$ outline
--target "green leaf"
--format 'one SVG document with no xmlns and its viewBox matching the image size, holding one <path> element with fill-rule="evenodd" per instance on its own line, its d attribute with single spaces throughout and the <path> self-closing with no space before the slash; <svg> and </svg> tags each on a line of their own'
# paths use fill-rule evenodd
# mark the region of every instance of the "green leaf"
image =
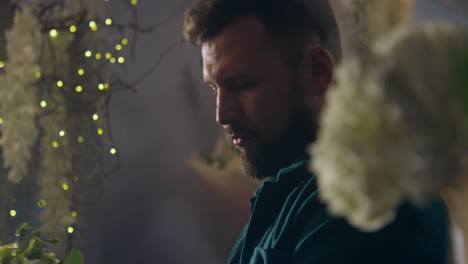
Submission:
<svg viewBox="0 0 468 264">
<path fill-rule="evenodd" d="M 72 249 L 67 256 L 64 264 L 84 264 L 84 257 L 81 251 L 74 249 Z"/>
</svg>

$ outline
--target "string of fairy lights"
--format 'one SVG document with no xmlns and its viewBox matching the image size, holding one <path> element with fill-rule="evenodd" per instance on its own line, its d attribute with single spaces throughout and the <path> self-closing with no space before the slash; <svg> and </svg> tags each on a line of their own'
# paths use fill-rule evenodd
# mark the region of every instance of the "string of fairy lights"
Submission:
<svg viewBox="0 0 468 264">
<path fill-rule="evenodd" d="M 87 50 L 81 55 L 90 60 L 101 61 L 107 60 L 111 64 L 121 64 L 125 63 L 125 57 L 120 54 L 129 43 L 128 38 L 120 38 L 119 41 L 112 46 L 111 50 L 105 51 L 91 50 Z M 55 86 L 60 89 L 67 87 L 78 94 L 88 90 L 93 90 L 97 92 L 109 92 L 111 88 L 110 82 L 100 82 L 94 87 L 87 88 L 82 84 L 68 84 L 62 79 L 55 80 Z M 71 25 L 66 28 L 53 28 L 46 32 L 49 38 L 53 40 L 61 37 L 65 29 L 71 33 L 75 33 L 79 31 L 79 25 Z M 87 26 L 91 31 L 95 32 L 99 30 L 101 26 L 109 27 L 114 24 L 112 18 L 107 18 L 102 21 L 93 20 L 88 22 Z M 57 139 L 50 143 L 50 147 L 56 149 L 61 148 L 60 139 L 68 136 L 67 130 L 63 128 L 57 131 Z M 85 67 L 78 67 L 75 74 L 79 77 L 85 76 L 88 71 Z M 94 113 L 89 116 L 90 122 L 98 122 L 101 118 L 100 113 Z M 62 190 L 66 192 L 71 189 L 71 183 L 64 181 L 61 185 Z M 47 99 L 40 99 L 39 106 L 46 110 L 49 106 Z M 36 204 L 38 208 L 43 208 L 47 206 L 47 201 L 41 198 Z M 82 135 L 78 135 L 74 140 L 81 144 L 86 142 L 86 138 Z M 11 208 L 8 214 L 13 218 L 18 216 L 18 209 Z M 105 133 L 104 128 L 97 126 L 96 134 L 102 137 Z M 116 147 L 110 146 L 107 151 L 111 155 L 116 155 L 117 151 Z M 75 225 L 69 225 L 66 231 L 71 234 L 75 232 Z M 70 213 L 71 218 L 78 218 L 78 212 L 73 209 Z M 6 66 L 7 62 L 0 60 L 0 73 Z M 42 72 L 36 72 L 35 77 L 39 80 L 44 77 Z M 134 6 L 138 5 L 138 0 L 129 0 L 130 4 Z M 80 180 L 78 176 L 73 176 L 71 181 L 76 183 Z M 10 120 L 4 120 L 0 115 L 0 126 Z M 109 3 L 112 0 L 102 0 Z"/>
</svg>

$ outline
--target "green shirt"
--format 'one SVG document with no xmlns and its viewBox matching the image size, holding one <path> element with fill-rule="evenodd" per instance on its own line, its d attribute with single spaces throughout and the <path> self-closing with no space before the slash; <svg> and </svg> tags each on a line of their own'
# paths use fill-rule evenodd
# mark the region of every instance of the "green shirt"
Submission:
<svg viewBox="0 0 468 264">
<path fill-rule="evenodd" d="M 350 226 L 344 219 L 331 217 L 327 212 L 326 208 L 318 199 L 318 190 L 315 179 L 307 170 L 305 161 L 301 161 L 285 169 L 280 170 L 277 176 L 265 181 L 250 200 L 251 218 L 241 233 L 229 257 L 229 264 L 284 264 L 291 263 L 324 264 L 346 263 L 373 264 L 414 264 L 421 263 L 428 264 L 445 263 L 447 244 L 447 211 L 442 202 L 438 201 L 423 209 L 419 209 L 406 204 L 401 207 L 394 222 L 378 232 L 371 233 L 361 232 Z"/>
</svg>

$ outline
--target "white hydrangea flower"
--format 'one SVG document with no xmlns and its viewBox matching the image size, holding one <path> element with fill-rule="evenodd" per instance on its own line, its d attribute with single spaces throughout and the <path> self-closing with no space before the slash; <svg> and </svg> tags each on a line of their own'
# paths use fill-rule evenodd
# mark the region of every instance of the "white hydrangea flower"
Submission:
<svg viewBox="0 0 468 264">
<path fill-rule="evenodd" d="M 391 221 L 402 201 L 409 200 L 419 205 L 429 199 L 443 187 L 453 182 L 458 174 L 460 156 L 464 153 L 466 131 L 463 125 L 462 105 L 459 95 L 460 87 L 457 58 L 468 58 L 468 31 L 463 28 L 446 25 L 431 25 L 417 29 L 404 28 L 379 42 L 374 48 L 372 57 L 362 61 L 354 58 L 344 62 L 337 70 L 337 84 L 328 94 L 327 105 L 322 115 L 319 137 L 315 145 L 311 146 L 310 151 L 313 158 L 310 167 L 317 175 L 321 198 L 327 203 L 331 212 L 336 215 L 347 217 L 350 223 L 363 230 L 370 231 L 379 229 Z"/>
<path fill-rule="evenodd" d="M 11 30 L 6 33 L 7 49 L 8 60 L 5 67 L 5 75 L 0 76 L 0 116 L 4 119 L 4 123 L 0 127 L 2 134 L 0 144 L 3 149 L 4 166 L 10 170 L 8 176 L 9 180 L 18 184 L 27 172 L 29 162 L 32 156 L 32 146 L 34 145 L 38 135 L 38 130 L 35 124 L 35 116 L 39 110 L 39 105 L 36 85 L 37 79 L 35 75 L 40 69 L 38 62 L 40 53 L 41 41 L 41 29 L 38 21 L 29 8 L 24 7 L 21 12 L 17 13 L 17 21 L 14 25 Z"/>
</svg>

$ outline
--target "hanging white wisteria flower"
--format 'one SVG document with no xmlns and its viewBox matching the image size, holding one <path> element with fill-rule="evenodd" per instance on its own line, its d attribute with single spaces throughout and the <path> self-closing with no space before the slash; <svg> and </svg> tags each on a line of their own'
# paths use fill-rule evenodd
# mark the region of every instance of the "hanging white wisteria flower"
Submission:
<svg viewBox="0 0 468 264">
<path fill-rule="evenodd" d="M 348 0 L 353 11 L 355 17 L 357 29 L 357 34 L 363 43 L 371 43 L 390 32 L 394 28 L 404 24 L 408 22 L 411 16 L 413 0 L 395 0 L 391 1 L 373 0 Z"/>
<path fill-rule="evenodd" d="M 11 30 L 6 33 L 7 49 L 7 55 L 9 59 L 5 67 L 5 74 L 0 76 L 0 115 L 4 121 L 0 128 L 2 135 L 0 140 L 0 144 L 3 149 L 4 167 L 9 169 L 8 179 L 14 183 L 19 183 L 28 171 L 28 167 L 32 156 L 32 147 L 35 143 L 38 135 L 38 130 L 35 123 L 35 119 L 39 108 L 39 103 L 36 84 L 41 73 L 38 63 L 41 45 L 41 29 L 38 25 L 38 20 L 32 13 L 31 9 L 25 7 L 16 13 L 17 20 L 14 24 Z"/>
<path fill-rule="evenodd" d="M 460 163 L 465 151 L 468 133 L 465 126 L 468 84 L 468 32 L 466 28 L 443 24 L 432 24 L 418 29 L 402 28 L 380 41 L 373 47 L 371 57 L 362 60 L 348 59 L 337 69 L 337 85 L 330 90 L 322 117 L 318 140 L 310 149 L 312 159 L 310 167 L 317 175 L 321 198 L 325 201 L 333 214 L 346 217 L 356 227 L 368 231 L 378 230 L 391 221 L 402 202 L 408 200 L 419 205 L 429 200 L 443 188 L 457 180 Z"/>
</svg>

